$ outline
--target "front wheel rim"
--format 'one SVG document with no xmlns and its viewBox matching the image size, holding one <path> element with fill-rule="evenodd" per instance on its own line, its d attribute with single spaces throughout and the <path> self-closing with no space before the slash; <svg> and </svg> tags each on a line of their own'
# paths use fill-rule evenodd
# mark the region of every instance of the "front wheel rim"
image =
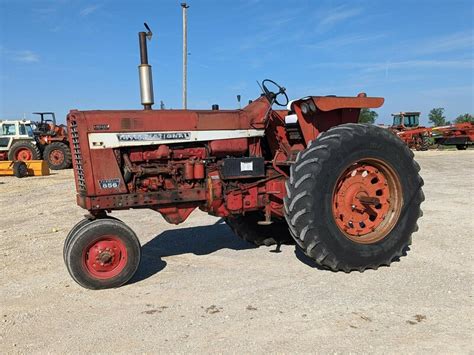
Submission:
<svg viewBox="0 0 474 355">
<path fill-rule="evenodd" d="M 403 202 L 401 184 L 398 176 L 388 164 L 378 159 L 360 159 L 347 167 L 338 178 L 333 193 L 332 212 L 337 226 L 346 237 L 352 241 L 361 244 L 372 244 L 386 238 L 398 221 L 401 211 L 401 207 Z"/>
<path fill-rule="evenodd" d="M 83 252 L 83 264 L 89 275 L 97 279 L 110 279 L 120 274 L 126 266 L 128 259 L 127 249 L 123 241 L 115 235 L 107 235 L 95 240 L 86 247 Z"/>
</svg>

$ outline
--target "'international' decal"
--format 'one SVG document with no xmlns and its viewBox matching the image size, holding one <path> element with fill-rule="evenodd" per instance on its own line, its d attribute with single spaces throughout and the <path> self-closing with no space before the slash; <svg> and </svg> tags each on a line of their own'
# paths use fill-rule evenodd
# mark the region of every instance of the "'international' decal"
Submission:
<svg viewBox="0 0 474 355">
<path fill-rule="evenodd" d="M 162 133 L 150 133 L 136 134 L 132 133 L 122 134 L 117 134 L 118 141 L 144 141 L 167 140 L 191 140 L 191 132 L 164 132 Z"/>
</svg>

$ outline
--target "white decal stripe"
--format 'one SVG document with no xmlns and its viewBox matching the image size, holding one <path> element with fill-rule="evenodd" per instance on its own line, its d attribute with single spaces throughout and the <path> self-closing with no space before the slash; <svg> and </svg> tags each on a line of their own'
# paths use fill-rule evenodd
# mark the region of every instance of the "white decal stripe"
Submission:
<svg viewBox="0 0 474 355">
<path fill-rule="evenodd" d="M 90 149 L 99 149 L 125 147 L 150 145 L 167 144 L 191 142 L 230 139 L 250 137 L 258 137 L 264 135 L 264 130 L 249 129 L 251 130 L 217 130 L 195 131 L 171 131 L 149 132 L 123 132 L 113 133 L 109 132 L 105 133 L 88 133 Z M 119 140 L 119 135 L 132 135 L 135 137 L 153 135 L 151 136 L 171 135 L 175 133 L 188 133 L 190 138 L 182 139 L 168 139 L 136 140 Z"/>
</svg>

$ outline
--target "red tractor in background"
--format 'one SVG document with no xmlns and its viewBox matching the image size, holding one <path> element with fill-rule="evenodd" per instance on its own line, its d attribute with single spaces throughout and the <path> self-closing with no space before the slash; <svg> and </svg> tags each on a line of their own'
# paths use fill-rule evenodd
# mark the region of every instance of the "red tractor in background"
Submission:
<svg viewBox="0 0 474 355">
<path fill-rule="evenodd" d="M 405 254 L 421 213 L 420 205 L 424 198 L 419 168 L 407 146 L 388 130 L 371 125 L 357 124 L 360 109 L 381 107 L 385 99 L 360 94 L 355 97 L 309 96 L 289 102 L 285 88 L 268 79 L 262 82 L 262 95 L 241 110 L 152 110 L 153 100 L 151 68 L 148 64 L 146 42 L 152 33 L 139 32 L 141 62 L 139 69 L 142 104 L 145 110 L 95 111 L 70 111 L 67 118 L 69 136 L 73 152 L 73 161 L 78 205 L 88 211 L 88 215 L 71 229 L 64 243 L 64 260 L 71 277 L 83 287 L 94 289 L 117 287 L 131 279 L 140 264 L 140 244 L 134 232 L 123 222 L 109 215 L 113 210 L 150 209 L 157 211 L 170 223 L 181 224 L 196 208 L 223 219 L 238 236 L 257 245 L 281 244 L 295 241 L 300 249 L 318 264 L 333 271 L 361 271 L 386 265 Z M 272 110 L 273 105 L 287 107 L 281 110 Z"/>
<path fill-rule="evenodd" d="M 423 151 L 428 150 L 431 144 L 431 128 L 419 126 L 419 120 L 420 112 L 400 112 L 392 114 L 393 118 L 393 124 L 389 129 L 399 137 L 410 149 L 414 149 L 418 151 Z"/>
<path fill-rule="evenodd" d="M 460 123 L 453 125 L 437 127 L 432 128 L 432 131 L 435 144 L 444 145 L 455 145 L 458 150 L 466 150 L 468 146 L 474 144 L 474 124 L 471 122 L 467 122 L 465 123 Z"/>
<path fill-rule="evenodd" d="M 427 127 L 419 126 L 419 120 L 420 112 L 401 112 L 392 114 L 393 118 L 393 125 L 388 128 L 412 149 L 420 151 L 428 150 L 431 145 L 455 145 L 458 150 L 464 150 L 474 143 L 474 125 L 472 122 L 460 123 L 451 125 L 435 127 Z"/>
<path fill-rule="evenodd" d="M 57 170 L 70 168 L 72 164 L 72 160 L 71 151 L 65 126 L 56 124 L 55 114 L 52 112 L 34 112 L 33 114 L 40 116 L 40 121 L 35 122 L 36 129 L 34 130 L 34 134 L 43 159 L 47 161 L 50 169 Z"/>
</svg>

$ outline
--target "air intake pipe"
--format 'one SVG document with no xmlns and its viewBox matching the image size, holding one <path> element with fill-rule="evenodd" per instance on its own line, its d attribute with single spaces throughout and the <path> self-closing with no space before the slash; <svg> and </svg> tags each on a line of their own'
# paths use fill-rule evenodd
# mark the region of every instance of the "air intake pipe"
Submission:
<svg viewBox="0 0 474 355">
<path fill-rule="evenodd" d="M 141 98 L 141 103 L 144 107 L 145 110 L 151 110 L 154 103 L 153 85 L 152 78 L 152 69 L 148 62 L 147 44 L 146 39 L 151 40 L 152 36 L 152 32 L 145 22 L 144 25 L 148 32 L 139 32 L 140 59 L 141 63 L 138 68 L 139 70 L 140 92 Z"/>
</svg>

